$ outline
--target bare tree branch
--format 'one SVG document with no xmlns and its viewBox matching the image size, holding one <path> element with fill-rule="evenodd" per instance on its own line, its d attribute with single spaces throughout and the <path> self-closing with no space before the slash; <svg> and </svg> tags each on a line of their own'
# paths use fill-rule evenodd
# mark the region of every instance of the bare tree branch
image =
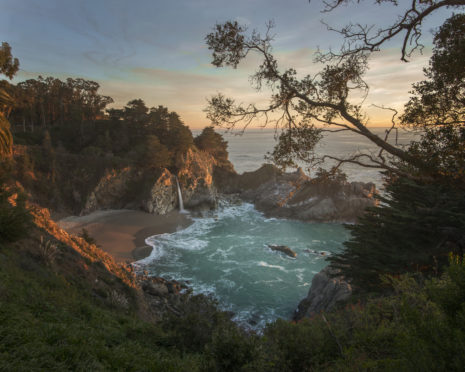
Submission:
<svg viewBox="0 0 465 372">
<path fill-rule="evenodd" d="M 431 14 L 441 8 L 460 8 L 465 6 L 465 0 L 412 0 L 409 8 L 399 17 L 395 23 L 388 27 L 375 30 L 374 25 L 349 24 L 341 29 L 336 29 L 325 23 L 329 31 L 335 31 L 341 34 L 344 38 L 345 42 L 338 54 L 331 51 L 327 53 L 320 53 L 317 59 L 322 62 L 326 62 L 333 59 L 342 59 L 348 56 L 364 52 L 372 52 L 379 51 L 381 46 L 386 42 L 398 36 L 402 36 L 401 60 L 407 63 L 409 58 L 415 50 L 424 48 L 420 41 L 422 34 L 422 22 Z M 325 6 L 324 12 L 331 12 L 342 5 L 354 2 L 359 3 L 363 0 L 335 0 L 324 2 Z M 376 4 L 386 3 L 390 3 L 397 6 L 399 1 L 393 0 L 374 0 Z"/>
</svg>

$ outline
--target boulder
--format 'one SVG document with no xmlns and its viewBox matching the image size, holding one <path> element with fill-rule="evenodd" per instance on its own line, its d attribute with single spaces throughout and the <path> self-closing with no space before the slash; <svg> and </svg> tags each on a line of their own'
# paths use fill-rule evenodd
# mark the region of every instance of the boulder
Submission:
<svg viewBox="0 0 465 372">
<path fill-rule="evenodd" d="M 316 274 L 313 279 L 311 287 L 306 298 L 300 302 L 294 314 L 293 319 L 297 321 L 302 319 L 305 317 L 310 317 L 321 312 L 330 311 L 336 304 L 348 299 L 352 293 L 352 286 L 341 276 L 337 276 L 338 270 L 331 267 L 332 266 L 328 266 Z"/>
</svg>

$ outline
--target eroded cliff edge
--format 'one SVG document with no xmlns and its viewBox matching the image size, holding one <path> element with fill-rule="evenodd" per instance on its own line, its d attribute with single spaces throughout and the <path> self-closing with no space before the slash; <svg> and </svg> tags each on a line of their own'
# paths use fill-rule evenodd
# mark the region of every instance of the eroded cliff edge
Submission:
<svg viewBox="0 0 465 372">
<path fill-rule="evenodd" d="M 127 168 L 107 172 L 87 198 L 82 214 L 86 214 L 96 210 L 125 208 L 132 209 L 140 209 L 150 213 L 163 215 L 179 207 L 176 176 L 180 186 L 185 208 L 194 212 L 216 209 L 219 199 L 226 195 L 234 195 L 247 202 L 253 203 L 258 210 L 270 217 L 286 218 L 312 222 L 355 222 L 365 209 L 376 204 L 375 193 L 375 184 L 358 182 L 340 182 L 310 178 L 300 169 L 292 173 L 286 173 L 269 164 L 265 164 L 256 171 L 237 174 L 230 162 L 219 162 L 209 153 L 196 150 L 189 150 L 183 159 L 182 164 L 177 172 L 171 172 L 167 169 L 144 173 L 139 170 Z"/>
<path fill-rule="evenodd" d="M 351 182 L 342 182 L 310 178 L 300 169 L 292 173 L 286 173 L 269 164 L 265 164 L 255 172 L 246 172 L 242 175 L 220 174 L 216 177 L 218 186 L 222 193 L 228 194 L 235 193 L 243 200 L 253 203 L 257 209 L 269 217 L 287 218 L 311 222 L 355 222 L 367 207 L 374 206 L 377 202 L 375 198 L 376 188 L 373 183 Z"/>
</svg>

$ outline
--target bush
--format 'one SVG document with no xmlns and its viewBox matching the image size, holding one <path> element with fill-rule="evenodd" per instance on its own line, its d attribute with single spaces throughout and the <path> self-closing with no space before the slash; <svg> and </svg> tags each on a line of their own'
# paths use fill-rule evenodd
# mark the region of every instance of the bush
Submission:
<svg viewBox="0 0 465 372">
<path fill-rule="evenodd" d="M 218 328 L 213 332 L 211 344 L 208 344 L 207 351 L 212 359 L 217 371 L 222 371 L 226 372 L 244 370 L 246 366 L 252 364 L 259 359 L 260 354 L 259 339 L 257 336 L 248 334 L 242 329 L 235 324 L 231 323 Z"/>
<path fill-rule="evenodd" d="M 26 196 L 15 188 L 6 186 L 6 184 L 0 184 L 0 243 L 13 242 L 21 238 L 26 236 L 27 230 L 31 221 L 31 217 L 26 206 Z"/>
</svg>

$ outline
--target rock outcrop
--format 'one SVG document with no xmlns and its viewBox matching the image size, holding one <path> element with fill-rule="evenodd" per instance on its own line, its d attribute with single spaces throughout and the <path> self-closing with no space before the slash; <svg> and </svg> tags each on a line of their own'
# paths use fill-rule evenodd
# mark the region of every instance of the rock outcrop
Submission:
<svg viewBox="0 0 465 372">
<path fill-rule="evenodd" d="M 81 214 L 88 214 L 96 210 L 113 209 L 141 209 L 149 213 L 162 215 L 166 214 L 179 207 L 176 180 L 176 175 L 165 169 L 160 172 L 145 170 L 138 170 L 129 167 L 119 170 L 112 170 L 107 172 L 87 198 L 86 202 Z M 231 163 L 224 160 L 220 163 L 211 155 L 207 152 L 189 149 L 186 154 L 181 166 L 177 173 L 185 208 L 192 211 L 201 210 L 210 210 L 216 208 L 219 196 L 214 175 L 217 171 L 225 175 L 224 179 L 227 184 L 227 178 L 237 176 Z"/>
<path fill-rule="evenodd" d="M 189 210 L 208 210 L 217 208 L 218 196 L 218 192 L 213 178 L 214 170 L 218 164 L 214 157 L 208 153 L 203 151 L 194 151 L 191 149 L 186 153 L 182 168 L 178 171 L 178 177 L 182 193 L 185 208 Z"/>
<path fill-rule="evenodd" d="M 376 192 L 375 185 L 371 183 L 326 181 L 311 179 L 300 169 L 292 173 L 284 173 L 274 166 L 267 163 L 255 171 L 238 175 L 228 161 L 220 163 L 209 153 L 190 149 L 186 154 L 177 173 L 185 208 L 191 211 L 202 211 L 216 209 L 220 194 L 236 194 L 243 200 L 254 203 L 257 209 L 270 217 L 286 218 L 312 222 L 355 222 L 367 207 L 375 205 L 377 201 L 372 197 Z M 124 208 L 131 209 L 141 209 L 150 213 L 163 215 L 179 207 L 175 175 L 166 169 L 156 174 L 149 171 L 139 171 L 125 168 L 107 172 L 89 196 L 81 214 L 87 214 L 95 210 Z"/>
<path fill-rule="evenodd" d="M 310 317 L 321 312 L 329 311 L 339 302 L 347 300 L 350 296 L 352 292 L 352 286 L 341 276 L 334 276 L 339 272 L 330 266 L 328 266 L 314 276 L 311 287 L 306 298 L 300 302 L 293 316 L 293 320 L 297 321 L 302 319 L 305 317 Z"/>
<path fill-rule="evenodd" d="M 128 167 L 118 170 L 112 170 L 107 172 L 102 178 L 87 199 L 83 210 L 81 211 L 81 215 L 85 215 L 97 210 L 108 209 L 119 209 L 124 207 L 122 200 L 122 196 L 126 193 L 129 180 L 133 177 L 132 170 Z"/>
<path fill-rule="evenodd" d="M 222 182 L 222 191 L 228 193 L 238 193 L 244 200 L 254 203 L 256 208 L 269 217 L 274 217 L 294 219 L 311 222 L 355 222 L 367 207 L 376 205 L 376 200 L 373 196 L 376 192 L 375 185 L 371 183 L 353 182 L 340 183 L 329 181 L 325 182 L 311 179 L 300 169 L 293 173 L 284 173 L 272 165 L 266 164 L 254 172 L 247 172 L 241 175 L 230 176 L 230 183 Z"/>
<path fill-rule="evenodd" d="M 178 202 L 175 177 L 168 169 L 164 169 L 161 175 L 155 182 L 149 191 L 149 195 L 146 199 L 142 201 L 142 209 L 147 212 L 153 214 L 165 215 L 177 207 Z"/>
</svg>

